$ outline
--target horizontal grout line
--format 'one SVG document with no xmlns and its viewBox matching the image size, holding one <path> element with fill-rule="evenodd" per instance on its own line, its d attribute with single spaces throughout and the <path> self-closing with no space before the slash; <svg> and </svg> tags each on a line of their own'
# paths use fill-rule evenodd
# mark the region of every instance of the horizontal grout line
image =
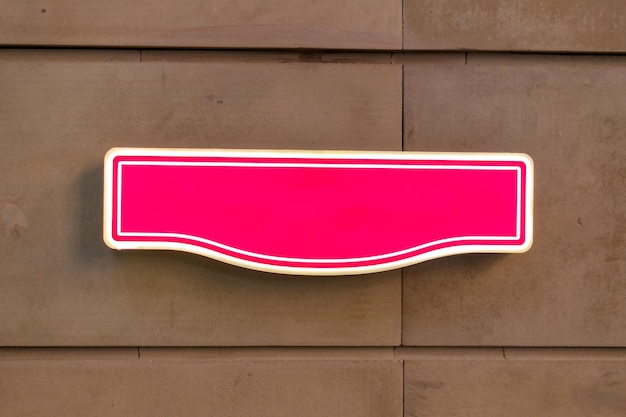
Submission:
<svg viewBox="0 0 626 417">
<path fill-rule="evenodd" d="M 373 360 L 394 359 L 394 347 L 0 347 L 0 361 L 5 360 L 96 360 L 109 359 L 126 360 L 130 359 L 153 360 L 165 359 L 170 360 L 311 360 Z"/>
<path fill-rule="evenodd" d="M 66 53 L 69 58 L 78 59 L 83 55 L 93 58 L 102 55 L 119 56 L 111 62 L 118 62 L 125 58 L 129 59 L 135 55 L 119 55 L 136 53 L 136 62 L 222 62 L 271 63 L 297 63 L 374 64 L 404 64 L 438 62 L 444 61 L 465 65 L 467 55 L 472 58 L 488 57 L 535 58 L 573 58 L 586 59 L 591 57 L 614 58 L 626 57 L 626 53 L 584 52 L 514 51 L 431 50 L 413 51 L 352 50 L 269 49 L 228 49 L 140 48 L 51 47 L 33 46 L 0 46 L 0 58 L 2 52 L 9 53 L 11 58 L 19 58 L 18 54 L 23 53 L 25 58 L 31 59 L 48 60 Z"/>
<path fill-rule="evenodd" d="M 490 360 L 497 359 L 495 360 L 503 359 L 502 351 L 502 347 L 397 347 L 394 354 L 398 358 L 414 360 L 439 360 L 443 359 L 450 360 L 456 359 L 471 360 L 486 359 Z"/>
<path fill-rule="evenodd" d="M 593 361 L 604 360 L 615 360 L 626 361 L 626 348 L 622 347 L 612 347 L 605 348 L 601 347 L 585 348 L 571 348 L 551 347 L 539 348 L 515 347 L 513 348 L 503 348 L 506 358 L 512 360 L 527 360 L 531 361 L 548 360 L 552 361 L 557 360 L 571 360 L 580 361 L 589 360 Z"/>
<path fill-rule="evenodd" d="M 120 360 L 137 359 L 138 351 L 137 347 L 37 347 L 2 347 L 0 350 L 0 361 L 21 360 L 100 360 L 104 359 L 113 360 Z"/>
<path fill-rule="evenodd" d="M 626 347 L 398 347 L 396 351 L 396 357 L 409 360 L 530 360 L 570 360 L 574 361 L 587 360 L 615 360 L 626 361 Z"/>
<path fill-rule="evenodd" d="M 204 360 L 224 361 L 245 360 L 251 361 L 298 360 L 403 360 L 422 361 L 443 360 L 536 361 L 626 361 L 626 347 L 393 347 L 388 347 L 0 347 L 0 361 L 49 360 L 165 360 L 169 361 Z"/>
<path fill-rule="evenodd" d="M 208 348 L 200 347 L 178 348 L 152 347 L 141 347 L 141 358 L 154 359 L 206 359 L 229 360 L 333 360 L 373 360 L 394 359 L 394 347 L 222 347 Z"/>
<path fill-rule="evenodd" d="M 313 53 L 333 52 L 342 53 L 370 53 L 374 54 L 385 53 L 486 53 L 509 54 L 521 54 L 525 55 L 532 54 L 571 55 L 607 55 L 622 56 L 626 55 L 626 51 L 605 51 L 583 50 L 579 51 L 565 50 L 535 50 L 485 49 L 460 48 L 448 49 L 362 49 L 340 48 L 333 49 L 319 48 L 308 48 L 252 47 L 208 47 L 184 46 L 178 47 L 139 45 L 122 46 L 98 45 L 47 45 L 25 44 L 0 44 L 0 49 L 26 49 L 69 50 L 130 50 L 191 51 L 214 52 L 280 52 Z"/>
</svg>

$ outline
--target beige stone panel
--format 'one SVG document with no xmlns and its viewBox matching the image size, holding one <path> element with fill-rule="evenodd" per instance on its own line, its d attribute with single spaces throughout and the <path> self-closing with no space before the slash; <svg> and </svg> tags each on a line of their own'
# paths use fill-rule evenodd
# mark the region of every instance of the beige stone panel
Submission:
<svg viewBox="0 0 626 417">
<path fill-rule="evenodd" d="M 626 58 L 499 56 L 469 54 L 468 64 L 458 66 L 431 64 L 405 66 L 405 146 L 406 150 L 481 152 L 526 152 L 535 160 L 534 245 L 527 254 L 492 254 L 457 256 L 421 264 L 404 270 L 403 343 L 407 345 L 558 346 L 626 346 L 626 305 L 623 298 L 626 293 L 626 116 Z"/>
<path fill-rule="evenodd" d="M 562 417 L 583 417 L 592 416 L 615 417 L 623 416 L 626 412 L 626 361 L 622 358 L 599 358 L 587 360 L 561 358 L 557 355 L 549 358 L 537 359 L 528 358 L 524 359 L 486 359 L 462 358 L 451 360 L 445 357 L 425 360 L 407 358 L 404 365 L 405 373 L 404 400 L 406 417 L 421 416 L 496 417 L 503 416 L 516 417 L 539 416 Z"/>
<path fill-rule="evenodd" d="M 454 0 L 404 0 L 404 48 L 411 50 L 464 50 L 520 51 L 595 52 L 626 52 L 626 3 L 620 0 L 606 0 L 583 2 L 574 2 L 563 0 L 470 0 L 461 2 Z"/>
<path fill-rule="evenodd" d="M 321 1 L 295 0 L 221 0 L 208 2 L 201 0 L 169 0 L 157 2 L 135 1 L 51 0 L 44 2 L 29 0 L 1 0 L 0 5 L 0 43 L 7 45 L 167 47 L 244 48 L 389 49 L 400 49 L 402 44 L 402 0 L 353 0 L 337 2 L 330 0 Z"/>
<path fill-rule="evenodd" d="M 0 415 L 29 417 L 54 415 L 77 416 L 181 415 L 188 416 L 281 416 L 402 417 L 402 362 L 393 360 L 381 361 L 354 360 L 342 361 L 263 360 L 259 361 L 201 360 L 142 360 L 28 360 L 0 361 L 0 390 L 2 397 Z"/>
<path fill-rule="evenodd" d="M 401 279 L 399 271 L 364 276 L 313 278 L 276 275 L 250 271 L 189 254 L 157 251 L 112 251 L 102 241 L 103 156 L 113 146 L 224 148 L 250 148 L 396 150 L 401 149 L 401 68 L 389 65 L 160 63 L 35 62 L 9 61 L 0 64 L 0 248 L 0 345 L 15 346 L 310 345 L 398 345 L 400 338 Z"/>
</svg>

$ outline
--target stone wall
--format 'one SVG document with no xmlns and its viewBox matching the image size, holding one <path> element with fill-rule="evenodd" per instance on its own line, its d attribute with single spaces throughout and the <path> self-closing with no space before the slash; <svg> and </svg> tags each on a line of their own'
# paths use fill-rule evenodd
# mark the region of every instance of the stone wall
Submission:
<svg viewBox="0 0 626 417">
<path fill-rule="evenodd" d="M 443 0 L 279 1 L 243 0 L 136 2 L 0 0 L 0 205 L 0 416 L 208 416 L 624 416 L 626 407 L 626 54 L 626 3 L 606 0 L 591 3 L 535 0 Z M 187 253 L 109 250 L 102 241 L 103 156 L 116 145 L 138 147 L 526 152 L 535 162 L 535 246 L 526 254 L 459 255 L 384 273 L 338 277 L 283 276 L 246 270 Z"/>
</svg>

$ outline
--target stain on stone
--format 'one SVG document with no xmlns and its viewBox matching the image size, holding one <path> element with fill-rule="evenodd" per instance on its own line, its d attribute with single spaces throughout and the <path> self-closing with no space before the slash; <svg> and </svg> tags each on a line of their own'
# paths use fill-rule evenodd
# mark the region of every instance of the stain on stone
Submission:
<svg viewBox="0 0 626 417">
<path fill-rule="evenodd" d="M 217 98 L 212 94 L 208 94 L 210 95 L 206 95 L 206 99 L 210 102 L 212 103 L 214 102 L 217 104 L 223 104 L 223 100 L 219 99 L 215 99 Z"/>
<path fill-rule="evenodd" d="M 574 396 L 579 407 L 588 410 L 594 410 L 595 415 L 602 415 L 612 413 L 619 413 L 615 415 L 624 415 L 626 412 L 626 398 L 623 387 L 624 381 L 624 374 L 614 371 L 609 371 L 601 375 L 576 391 Z"/>
<path fill-rule="evenodd" d="M 426 390 L 430 390 L 434 389 L 437 390 L 442 389 L 443 385 L 443 382 L 437 381 L 422 381 L 418 380 L 413 382 L 414 386 L 420 389 Z"/>
<path fill-rule="evenodd" d="M 408 132 L 406 138 L 406 139 L 410 139 L 413 136 L 414 132 L 414 128 L 412 125 L 410 128 L 409 126 Z"/>
<path fill-rule="evenodd" d="M 176 311 L 175 306 L 173 301 L 171 301 L 170 304 L 169 314 L 170 322 L 170 328 L 174 328 L 176 324 Z"/>
<path fill-rule="evenodd" d="M 19 238 L 21 235 L 20 229 L 28 227 L 29 223 L 27 217 L 18 205 L 10 202 L 5 202 L 2 207 L 2 211 L 0 214 L 0 224 L 3 236 L 7 238 L 12 237 Z"/>
</svg>

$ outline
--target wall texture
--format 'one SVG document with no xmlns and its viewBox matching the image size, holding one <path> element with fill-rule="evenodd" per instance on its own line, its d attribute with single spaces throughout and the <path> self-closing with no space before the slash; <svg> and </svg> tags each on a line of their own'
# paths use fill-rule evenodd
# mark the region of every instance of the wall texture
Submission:
<svg viewBox="0 0 626 417">
<path fill-rule="evenodd" d="M 621 1 L 505 0 L 432 1 L 428 0 L 273 1 L 245 0 L 133 2 L 0 0 L 0 416 L 256 415 L 267 416 L 624 416 L 626 411 L 626 57 L 626 5 Z M 380 274 L 328 278 L 283 276 L 245 270 L 189 254 L 164 252 L 114 252 L 101 242 L 103 155 L 113 146 L 229 148 L 527 152 L 535 161 L 535 244 L 528 254 L 454 256 Z"/>
</svg>

